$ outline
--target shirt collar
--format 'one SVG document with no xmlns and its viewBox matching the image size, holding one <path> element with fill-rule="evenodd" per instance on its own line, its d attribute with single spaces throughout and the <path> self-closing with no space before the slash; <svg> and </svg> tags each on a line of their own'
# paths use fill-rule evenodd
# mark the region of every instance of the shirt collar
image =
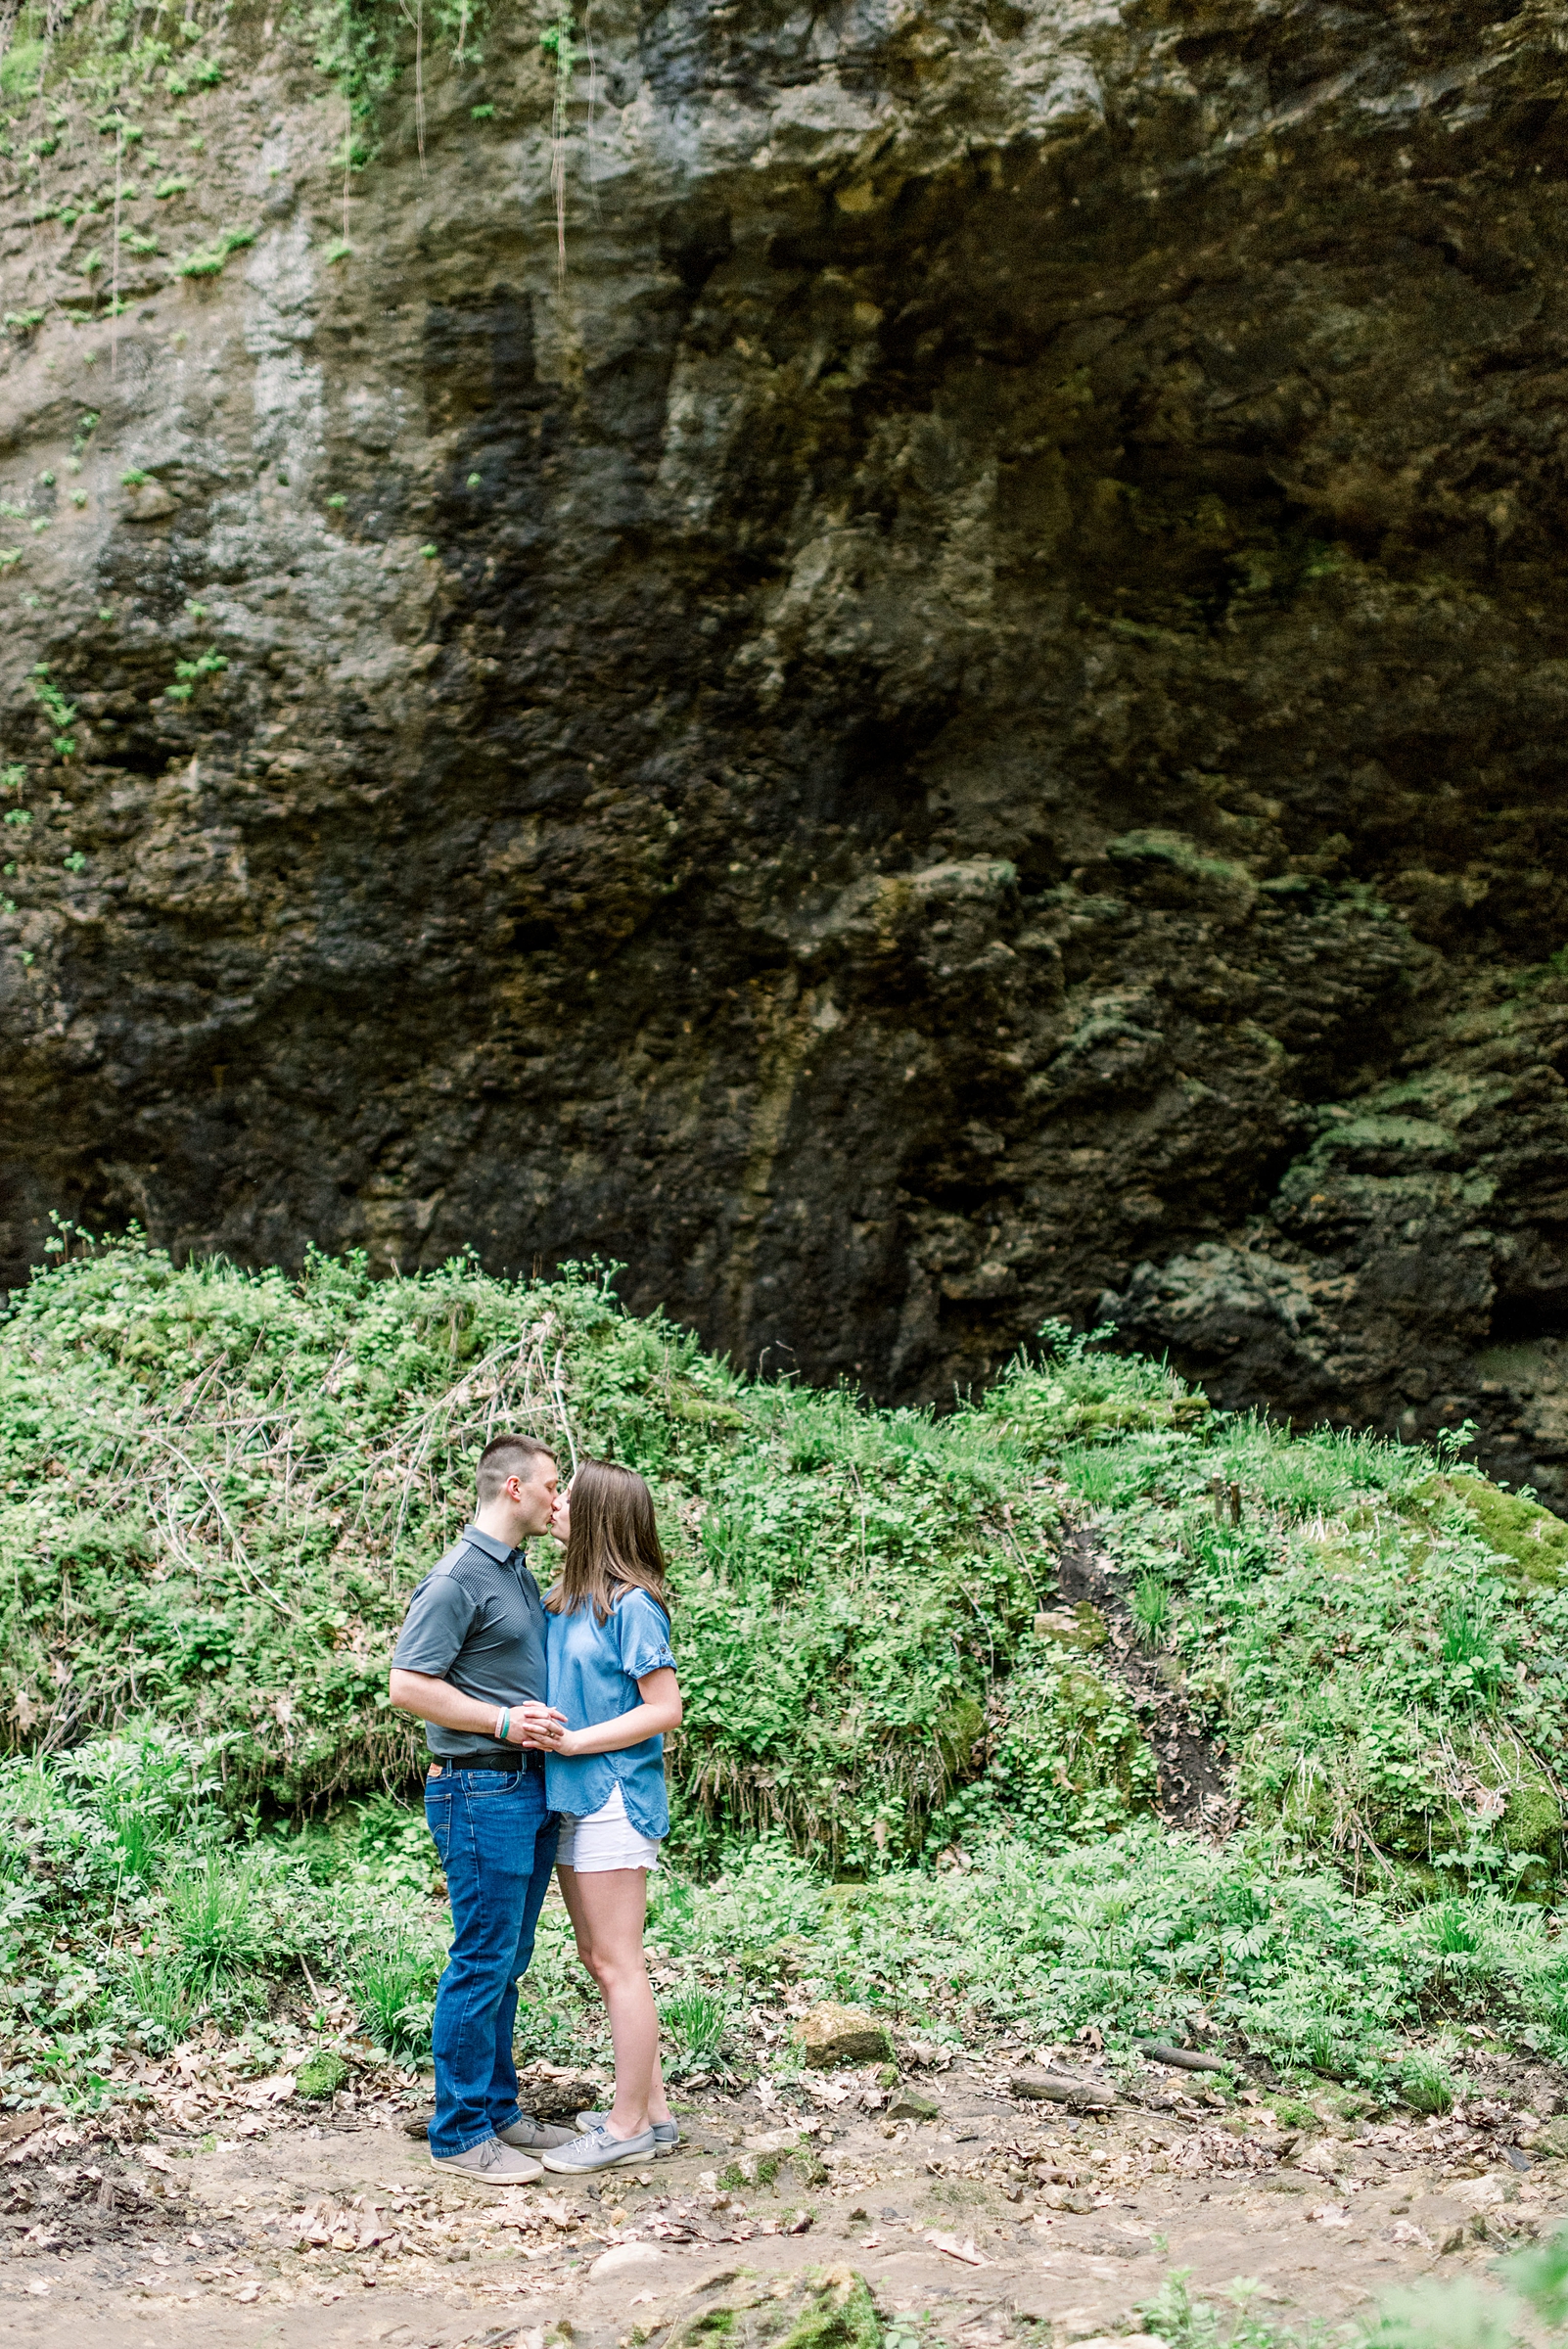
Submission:
<svg viewBox="0 0 1568 2349">
<path fill-rule="evenodd" d="M 521 1563 L 523 1554 L 521 1548 L 511 1548 L 471 1523 L 465 1530 L 464 1539 L 467 1543 L 480 1549 L 499 1565 L 507 1566 Z"/>
</svg>

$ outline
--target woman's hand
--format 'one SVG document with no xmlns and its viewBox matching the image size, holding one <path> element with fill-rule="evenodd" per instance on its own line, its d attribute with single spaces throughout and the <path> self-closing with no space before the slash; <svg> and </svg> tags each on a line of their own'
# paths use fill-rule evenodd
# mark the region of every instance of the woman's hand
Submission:
<svg viewBox="0 0 1568 2349">
<path fill-rule="evenodd" d="M 507 1741 L 529 1750 L 560 1751 L 559 1739 L 565 1724 L 565 1716 L 558 1710 L 535 1700 L 526 1700 L 511 1708 Z"/>
<path fill-rule="evenodd" d="M 578 1752 L 582 1732 L 563 1727 L 558 1733 L 550 1750 L 562 1758 L 570 1758 Z"/>
</svg>

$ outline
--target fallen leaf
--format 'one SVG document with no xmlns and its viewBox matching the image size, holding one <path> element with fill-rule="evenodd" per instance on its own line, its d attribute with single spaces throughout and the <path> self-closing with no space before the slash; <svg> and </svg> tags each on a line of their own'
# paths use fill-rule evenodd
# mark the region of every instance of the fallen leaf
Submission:
<svg viewBox="0 0 1568 2349">
<path fill-rule="evenodd" d="M 155 2147 L 145 2145 L 139 2148 L 140 2157 L 145 2165 L 161 2173 L 173 2174 L 175 2166 L 172 2160 Z"/>
<path fill-rule="evenodd" d="M 934 2249 L 973 2267 L 983 2267 L 992 2264 L 977 2251 L 973 2239 L 969 2238 L 962 2243 L 953 2235 L 928 2233 L 925 2239 Z"/>
</svg>

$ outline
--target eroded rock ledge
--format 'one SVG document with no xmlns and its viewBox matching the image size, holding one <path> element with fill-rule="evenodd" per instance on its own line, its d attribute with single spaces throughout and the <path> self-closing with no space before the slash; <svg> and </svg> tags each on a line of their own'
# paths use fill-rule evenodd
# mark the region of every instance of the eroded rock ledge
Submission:
<svg viewBox="0 0 1568 2349">
<path fill-rule="evenodd" d="M 254 1261 L 352 1244 L 406 1268 L 474 1243 L 496 1267 L 612 1255 L 637 1307 L 659 1301 L 743 1359 L 918 1399 L 984 1376 L 1048 1313 L 1116 1317 L 1237 1401 L 1418 1432 L 1474 1413 L 1492 1465 L 1568 1497 L 1565 1047 L 1563 445 L 1564 55 L 1556 11 L 1542 5 L 1097 4 L 626 8 L 596 12 L 595 215 L 579 107 L 565 295 L 555 288 L 548 75 L 531 18 L 496 20 L 483 64 L 431 69 L 423 176 L 410 113 L 391 104 L 341 259 L 340 119 L 300 39 L 237 9 L 223 86 L 145 115 L 145 154 L 205 136 L 186 193 L 127 203 L 126 224 L 169 253 L 237 221 L 259 233 L 206 280 L 122 253 L 118 327 L 67 321 L 102 220 L 39 220 L 36 178 L 13 193 L 3 270 L 11 329 L 0 405 L 17 559 L 1 574 L 14 792 L 1 928 L 7 1279 L 38 1254 L 51 1206 Z M 42 194 L 103 178 L 105 145 L 73 99 Z M 77 711 L 69 760 L 27 675 L 39 660 Z"/>
</svg>

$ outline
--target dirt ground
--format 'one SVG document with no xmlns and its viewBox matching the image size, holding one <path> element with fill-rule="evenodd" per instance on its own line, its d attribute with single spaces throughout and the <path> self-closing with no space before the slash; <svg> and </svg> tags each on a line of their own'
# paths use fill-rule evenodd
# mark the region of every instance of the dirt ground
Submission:
<svg viewBox="0 0 1568 2349">
<path fill-rule="evenodd" d="M 1192 2078 L 1154 2068 L 1105 2117 L 1016 2096 L 1001 2058 L 966 2062 L 909 2084 L 938 2116 L 899 2114 L 910 2094 L 853 2071 L 813 2081 L 804 2109 L 712 2095 L 683 2115 L 688 2141 L 679 2155 L 583 2187 L 551 2181 L 495 2196 L 434 2174 L 408 2098 L 344 2099 L 313 2121 L 296 2104 L 248 2137 L 161 2131 L 142 2142 L 13 2114 L 0 2125 L 0 2340 L 46 2346 L 101 2337 L 126 2349 L 383 2343 L 394 2349 L 541 2349 L 548 2336 L 587 2349 L 673 2348 L 704 2315 L 756 2307 L 796 2298 L 824 2271 L 858 2271 L 883 2313 L 924 2316 L 954 2349 L 1019 2336 L 1066 2344 L 1145 2328 L 1137 2313 L 1173 2269 L 1188 2269 L 1193 2293 L 1217 2298 L 1247 2278 L 1255 2309 L 1282 2321 L 1350 2320 L 1398 2283 L 1494 2268 L 1501 2252 L 1556 2225 L 1568 2207 L 1568 2123 L 1550 2124 L 1552 2075 L 1538 2074 L 1438 2119 L 1372 2123 L 1326 2095 L 1308 2108 L 1207 2101 Z"/>
</svg>

